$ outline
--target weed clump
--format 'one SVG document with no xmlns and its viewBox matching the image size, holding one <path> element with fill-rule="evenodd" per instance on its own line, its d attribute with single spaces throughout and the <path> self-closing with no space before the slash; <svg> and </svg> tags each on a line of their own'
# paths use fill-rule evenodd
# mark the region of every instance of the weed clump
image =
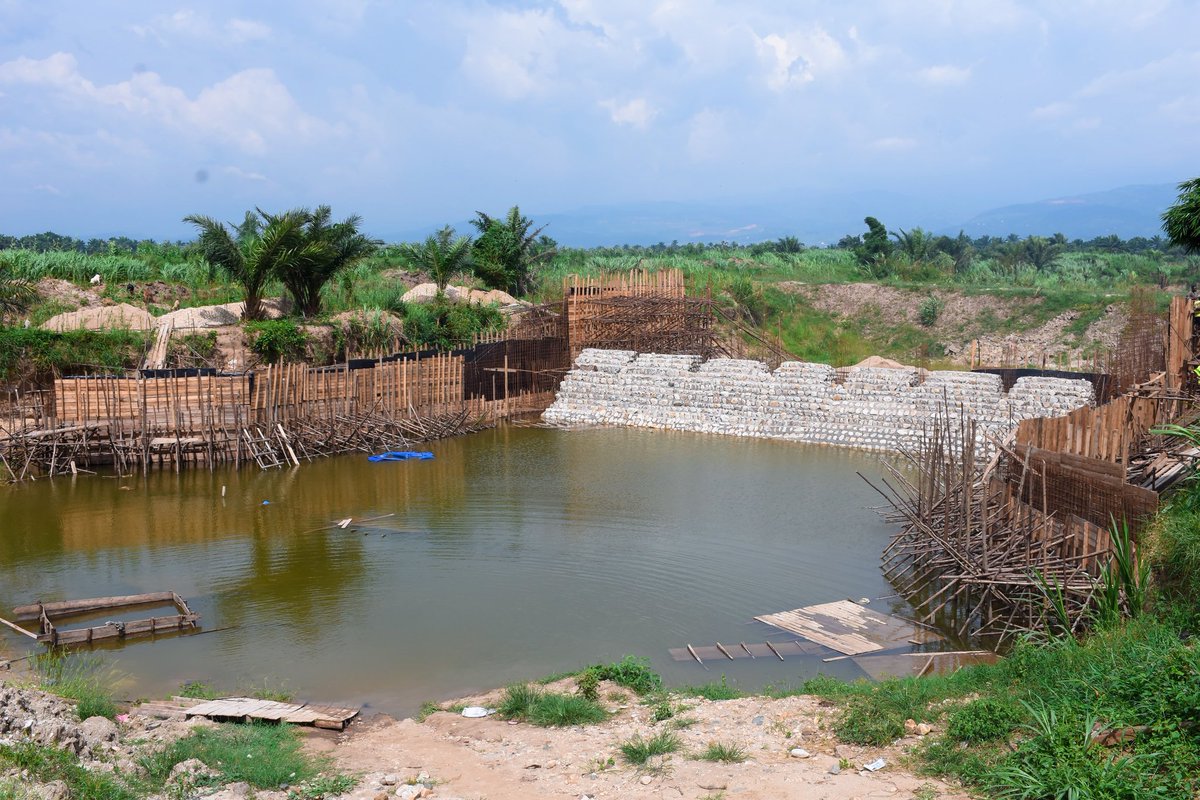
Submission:
<svg viewBox="0 0 1200 800">
<path fill-rule="evenodd" d="M 739 746 L 716 742 L 710 742 L 705 750 L 697 757 L 701 760 L 725 763 L 740 763 L 746 760 L 748 756 L 745 750 Z"/>
<path fill-rule="evenodd" d="M 670 731 L 665 731 L 652 737 L 646 738 L 635 736 L 620 745 L 621 754 L 627 763 L 638 766 L 642 766 L 652 757 L 676 752 L 682 747 L 682 742 L 676 734 Z"/>
<path fill-rule="evenodd" d="M 558 727 L 596 723 L 608 718 L 608 714 L 597 702 L 580 695 L 572 695 L 543 691 L 529 684 L 515 684 L 506 689 L 497 708 L 498 714 L 504 719 L 525 721 L 544 727 Z"/>
</svg>

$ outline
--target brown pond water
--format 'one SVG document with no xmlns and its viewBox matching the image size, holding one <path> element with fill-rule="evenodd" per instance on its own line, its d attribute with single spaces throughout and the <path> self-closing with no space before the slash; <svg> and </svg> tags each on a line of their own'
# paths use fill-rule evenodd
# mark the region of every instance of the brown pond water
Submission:
<svg viewBox="0 0 1200 800">
<path fill-rule="evenodd" d="M 726 662 L 707 672 L 694 664 L 670 661 L 669 646 L 764 640 L 772 631 L 751 617 L 819 602 L 891 594 L 878 566 L 888 530 L 872 509 L 880 499 L 855 473 L 880 474 L 876 455 L 780 442 L 621 429 L 573 431 L 506 427 L 431 444 L 433 461 L 372 464 L 362 455 L 323 460 L 289 471 L 163 472 L 135 478 L 81 476 L 0 489 L 0 609 L 28 602 L 174 589 L 188 599 L 205 628 L 233 627 L 213 634 L 137 641 L 95 652 L 127 677 L 121 690 L 130 697 L 170 695 L 183 681 L 198 680 L 226 688 L 281 687 L 315 701 L 357 703 L 392 713 L 412 713 L 423 700 L 449 697 L 632 654 L 649 656 L 670 684 L 701 683 L 727 676 L 744 689 L 802 680 L 820 671 L 851 677 L 862 674 L 850 661 L 822 664 L 819 658 Z M 364 518 L 395 515 L 351 530 L 317 530 L 342 517 Z M 9 651 L 30 649 L 16 635 L 0 630 Z"/>
</svg>

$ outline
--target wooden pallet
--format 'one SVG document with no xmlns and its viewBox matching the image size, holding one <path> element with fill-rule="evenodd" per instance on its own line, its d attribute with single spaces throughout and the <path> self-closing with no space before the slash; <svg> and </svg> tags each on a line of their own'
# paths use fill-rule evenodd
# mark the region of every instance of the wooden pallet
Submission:
<svg viewBox="0 0 1200 800">
<path fill-rule="evenodd" d="M 359 709 L 344 708 L 303 703 L 297 704 L 241 697 L 232 697 L 204 702 L 186 709 L 184 713 L 188 717 L 202 716 L 217 721 L 240 722 L 281 722 L 342 731 L 349 722 L 359 714 Z"/>
<path fill-rule="evenodd" d="M 857 655 L 879 651 L 914 641 L 935 641 L 942 638 L 929 630 L 919 629 L 913 623 L 874 611 L 852 601 L 844 600 L 759 616 L 754 619 L 797 635 L 847 655 Z"/>
</svg>

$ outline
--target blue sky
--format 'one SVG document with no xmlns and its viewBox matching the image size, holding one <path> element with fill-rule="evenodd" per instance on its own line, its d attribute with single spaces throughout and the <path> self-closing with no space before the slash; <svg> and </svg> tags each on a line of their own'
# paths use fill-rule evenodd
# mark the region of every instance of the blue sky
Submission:
<svg viewBox="0 0 1200 800">
<path fill-rule="evenodd" d="M 891 192 L 968 216 L 992 206 L 1133 184 L 1176 182 L 1200 174 L 1200 3 L 1148 0 L 786 2 L 782 0 L 560 0 L 556 2 L 393 2 L 298 0 L 287 3 L 56 2 L 0 0 L 0 232 L 190 237 L 181 216 L 200 212 L 231 220 L 255 204 L 270 210 L 329 202 L 337 215 L 360 213 L 377 236 L 470 217 L 476 209 L 499 212 L 516 201 L 532 215 L 596 205 L 670 200 L 713 203 L 757 203 L 843 192 Z"/>
</svg>

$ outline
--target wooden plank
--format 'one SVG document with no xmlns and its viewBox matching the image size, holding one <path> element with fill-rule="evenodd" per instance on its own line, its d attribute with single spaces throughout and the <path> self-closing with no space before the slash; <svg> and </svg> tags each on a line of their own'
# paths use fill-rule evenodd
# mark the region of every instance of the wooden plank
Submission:
<svg viewBox="0 0 1200 800">
<path fill-rule="evenodd" d="M 790 632 L 848 655 L 857 655 L 880 650 L 894 643 L 907 641 L 916 631 L 916 627 L 902 620 L 873 611 L 851 601 L 838 601 L 760 616 L 755 619 Z"/>
<path fill-rule="evenodd" d="M 18 620 L 37 619 L 43 611 L 50 616 L 59 616 L 115 608 L 172 602 L 175 595 L 170 591 L 144 594 L 106 597 L 46 603 L 38 603 L 17 607 L 12 611 Z"/>
</svg>

